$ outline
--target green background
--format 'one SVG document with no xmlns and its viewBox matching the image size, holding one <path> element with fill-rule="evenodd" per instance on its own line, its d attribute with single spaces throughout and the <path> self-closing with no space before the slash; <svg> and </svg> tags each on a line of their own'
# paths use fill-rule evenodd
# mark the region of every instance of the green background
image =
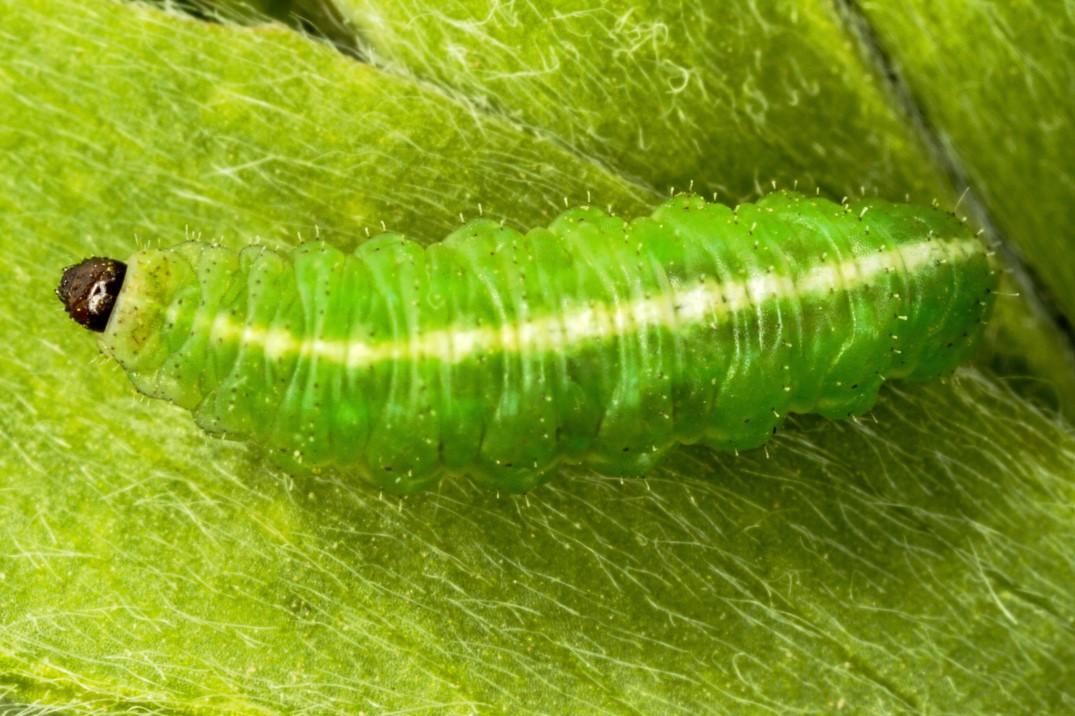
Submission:
<svg viewBox="0 0 1075 716">
<path fill-rule="evenodd" d="M 1072 267 L 1072 17 L 1063 3 L 863 3 L 861 13 L 830 2 L 501 2 L 409 0 L 271 3 L 277 25 L 226 8 L 221 23 L 204 1 L 200 20 L 175 9 L 101 0 L 0 0 L 0 233 L 6 276 L 0 314 L 0 701 L 87 713 L 497 712 L 1060 713 L 1075 708 L 1075 516 L 1072 505 L 1075 432 L 1058 413 L 1074 406 L 1070 341 L 1053 319 L 1075 310 Z M 52 293 L 61 267 L 91 253 L 125 256 L 138 247 L 198 236 L 238 246 L 256 240 L 284 246 L 315 236 L 349 247 L 383 225 L 431 242 L 481 211 L 521 227 L 547 222 L 567 203 L 591 200 L 626 213 L 643 210 L 690 184 L 731 202 L 780 186 L 960 204 L 1009 255 L 1021 255 L 978 364 L 928 386 L 888 386 L 877 409 L 856 422 L 799 419 L 765 449 L 735 456 L 686 447 L 654 476 L 622 481 L 574 470 L 527 496 L 497 496 L 457 478 L 434 492 L 399 501 L 327 477 L 296 479 L 274 472 L 237 445 L 207 438 L 175 407 L 141 398 L 64 315 Z"/>
</svg>

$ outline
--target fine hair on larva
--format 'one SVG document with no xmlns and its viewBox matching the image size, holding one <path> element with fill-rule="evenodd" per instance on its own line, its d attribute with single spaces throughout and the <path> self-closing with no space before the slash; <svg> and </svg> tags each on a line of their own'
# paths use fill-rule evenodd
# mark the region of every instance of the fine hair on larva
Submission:
<svg viewBox="0 0 1075 716">
<path fill-rule="evenodd" d="M 845 418 L 869 410 L 886 379 L 927 380 L 950 371 L 972 353 L 991 307 L 997 276 L 985 246 L 960 219 L 935 208 L 871 199 L 837 202 L 776 191 L 757 202 L 730 207 L 691 195 L 676 195 L 646 215 L 627 220 L 589 206 L 568 209 L 547 225 L 521 232 L 488 217 L 469 221 L 440 242 L 425 247 L 391 231 L 373 237 L 349 253 L 317 240 L 282 253 L 259 245 L 236 250 L 197 241 L 138 251 L 125 262 L 95 256 L 67 270 L 57 292 L 74 319 L 99 333 L 100 347 L 124 368 L 139 391 L 189 409 L 203 429 L 254 443 L 290 471 L 336 469 L 398 493 L 427 487 L 447 473 L 465 473 L 500 490 L 523 491 L 546 479 L 565 463 L 582 464 L 609 475 L 643 475 L 676 444 L 699 443 L 724 451 L 762 446 L 790 412 Z"/>
</svg>

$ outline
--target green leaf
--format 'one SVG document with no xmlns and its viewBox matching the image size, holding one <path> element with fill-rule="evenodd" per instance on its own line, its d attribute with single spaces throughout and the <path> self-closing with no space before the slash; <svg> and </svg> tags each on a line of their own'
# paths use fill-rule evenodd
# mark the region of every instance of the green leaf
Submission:
<svg viewBox="0 0 1075 716">
<path fill-rule="evenodd" d="M 491 0 L 336 0 L 343 15 L 354 23 L 366 53 L 394 71 L 453 88 L 493 112 L 548 132 L 570 145 L 663 189 L 693 185 L 701 191 L 719 190 L 734 199 L 769 190 L 771 181 L 811 190 L 816 184 L 836 197 L 867 191 L 928 201 L 951 191 L 935 172 L 915 133 L 892 108 L 828 0 L 771 3 L 626 1 L 602 4 L 586 0 L 502 4 Z"/>
<path fill-rule="evenodd" d="M 291 243 L 320 231 L 339 244 L 354 243 L 384 225 L 431 241 L 481 209 L 525 225 L 542 221 L 562 207 L 563 200 L 583 201 L 587 190 L 627 212 L 651 204 L 654 193 L 556 145 L 420 84 L 365 66 L 276 25 L 245 30 L 201 23 L 139 7 L 91 1 L 85 9 L 60 1 L 41 0 L 3 13 L 1 144 L 11 158 L 0 180 L 0 209 L 37 237 L 61 237 L 53 262 L 72 258 L 70 237 L 93 235 L 99 250 L 130 251 L 142 240 L 175 243 L 192 230 L 213 239 L 245 244 L 254 238 Z"/>
<path fill-rule="evenodd" d="M 1070 321 L 1075 317 L 1075 261 L 1071 260 L 1073 246 L 1075 163 L 1075 20 L 1070 3 L 1054 0 L 1043 2 L 975 3 L 914 1 L 906 3 L 863 2 L 864 10 L 877 31 L 879 42 L 900 68 L 926 117 L 957 159 L 1002 232 L 1017 244 Z"/>
<path fill-rule="evenodd" d="M 270 470 L 236 444 L 204 437 L 183 411 L 135 396 L 125 377 L 67 320 L 51 292 L 61 266 L 90 253 L 122 255 L 147 242 L 174 243 L 190 233 L 239 245 L 255 239 L 287 244 L 315 234 L 348 246 L 385 224 L 431 241 L 479 210 L 526 225 L 547 221 L 563 203 L 593 199 L 633 213 L 657 201 L 656 187 L 704 170 L 703 180 L 735 194 L 751 192 L 750 151 L 757 156 L 758 180 L 799 178 L 833 189 L 864 182 L 881 191 L 944 191 L 945 181 L 910 150 L 914 140 L 829 14 L 802 5 L 795 28 L 727 4 L 728 55 L 716 44 L 671 59 L 680 65 L 723 56 L 728 83 L 707 80 L 714 122 L 736 116 L 748 97 L 778 105 L 781 84 L 745 85 L 744 61 L 762 75 L 778 53 L 822 98 L 804 110 L 772 110 L 765 129 L 706 134 L 706 160 L 675 132 L 677 111 L 698 110 L 698 99 L 662 107 L 643 130 L 655 149 L 652 172 L 614 118 L 646 103 L 643 90 L 603 110 L 602 132 L 576 133 L 518 115 L 533 103 L 477 102 L 473 87 L 407 71 L 366 66 L 282 27 L 226 27 L 110 0 L 0 0 L 0 240 L 9 270 L 0 301 L 0 546 L 0 701 L 85 713 L 309 713 L 407 710 L 490 711 L 1058 712 L 1072 708 L 1075 431 L 977 369 L 965 369 L 949 382 L 887 388 L 878 409 L 857 423 L 798 419 L 766 449 L 735 457 L 689 447 L 647 480 L 615 480 L 575 471 L 526 496 L 499 496 L 454 479 L 435 492 L 397 501 L 327 477 L 296 480 Z M 669 17 L 667 31 L 683 45 L 709 41 L 688 15 Z M 604 71 L 608 44 L 578 49 L 585 73 Z M 590 79 L 577 88 L 580 116 L 590 114 L 600 83 Z"/>
</svg>

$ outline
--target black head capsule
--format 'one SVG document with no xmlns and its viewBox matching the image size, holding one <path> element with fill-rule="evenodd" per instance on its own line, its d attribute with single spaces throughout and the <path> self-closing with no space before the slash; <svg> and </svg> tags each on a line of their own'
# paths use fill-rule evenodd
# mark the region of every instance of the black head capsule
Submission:
<svg viewBox="0 0 1075 716">
<path fill-rule="evenodd" d="M 71 318 L 81 325 L 91 330 L 99 332 L 104 331 L 123 283 L 126 271 L 126 264 L 116 260 L 102 257 L 91 257 L 65 269 L 56 293 Z"/>
</svg>

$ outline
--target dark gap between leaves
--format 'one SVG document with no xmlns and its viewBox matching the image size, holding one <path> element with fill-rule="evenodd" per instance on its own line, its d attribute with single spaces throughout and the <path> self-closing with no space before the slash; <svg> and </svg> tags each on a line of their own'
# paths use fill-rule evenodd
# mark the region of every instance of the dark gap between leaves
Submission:
<svg viewBox="0 0 1075 716">
<path fill-rule="evenodd" d="M 1068 348 L 1067 362 L 1075 365 L 1075 326 L 1057 307 L 1058 305 L 1036 271 L 1028 265 L 1020 249 L 999 230 L 986 206 L 970 183 L 961 158 L 949 144 L 943 140 L 903 76 L 898 65 L 883 45 L 857 0 L 833 0 L 834 6 L 847 31 L 858 44 L 861 54 L 883 79 L 887 92 L 907 118 L 950 183 L 963 194 L 960 204 L 978 225 L 984 229 L 994 247 L 1000 252 L 1020 291 L 1032 310 L 1061 333 Z"/>
<path fill-rule="evenodd" d="M 202 21 L 217 24 L 255 25 L 273 21 L 282 23 L 314 39 L 328 43 L 343 55 L 361 61 L 365 59 L 356 41 L 356 34 L 340 14 L 332 0 L 278 0 L 253 4 L 245 3 L 223 6 L 215 0 L 142 0 L 148 3 L 168 10 L 182 13 Z"/>
</svg>

